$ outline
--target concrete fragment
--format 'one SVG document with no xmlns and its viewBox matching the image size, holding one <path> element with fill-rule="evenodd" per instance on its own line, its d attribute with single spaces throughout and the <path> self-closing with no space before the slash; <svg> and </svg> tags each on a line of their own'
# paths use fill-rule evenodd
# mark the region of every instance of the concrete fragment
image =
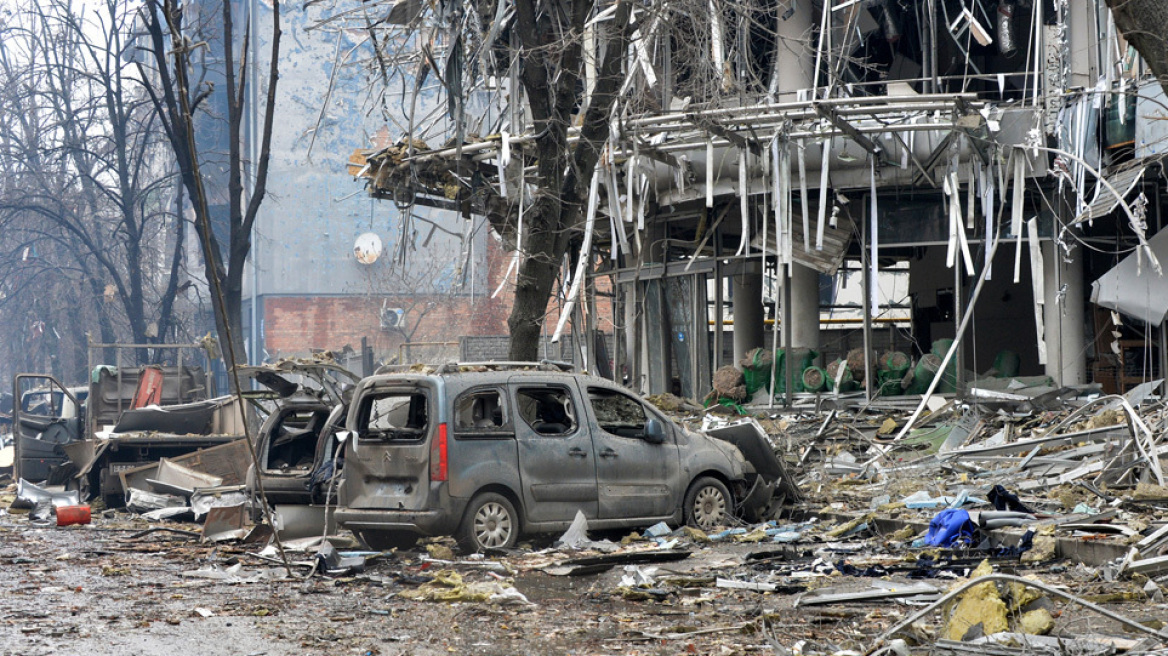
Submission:
<svg viewBox="0 0 1168 656">
<path fill-rule="evenodd" d="M 733 589 L 754 591 L 761 592 L 772 592 L 776 590 L 777 586 L 773 584 L 762 582 L 752 582 L 721 578 L 716 579 L 716 588 Z"/>
<path fill-rule="evenodd" d="M 965 639 L 967 635 L 979 636 L 1008 631 L 1007 608 L 996 586 L 991 580 L 971 588 L 959 597 L 955 608 L 943 629 L 941 637 L 948 640 L 960 641 Z M 992 567 L 986 559 L 969 575 L 972 580 L 992 573 Z"/>
<path fill-rule="evenodd" d="M 1148 580 L 1143 587 L 1143 591 L 1148 599 L 1156 603 L 1162 603 L 1164 600 L 1164 596 L 1163 592 L 1157 583 L 1151 580 Z"/>
<path fill-rule="evenodd" d="M 1156 576 L 1168 570 L 1168 556 L 1163 556 L 1159 557 L 1131 561 L 1127 568 L 1128 572 L 1138 573 L 1150 576 Z"/>
<path fill-rule="evenodd" d="M 1018 621 L 1018 628 L 1021 632 L 1032 635 L 1049 635 L 1054 628 L 1055 624 L 1054 619 L 1050 612 L 1046 609 L 1037 609 L 1023 614 Z"/>
</svg>

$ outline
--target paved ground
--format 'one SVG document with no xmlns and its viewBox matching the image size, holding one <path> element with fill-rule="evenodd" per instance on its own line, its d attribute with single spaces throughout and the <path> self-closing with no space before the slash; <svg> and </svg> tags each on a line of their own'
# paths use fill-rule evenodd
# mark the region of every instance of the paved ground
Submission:
<svg viewBox="0 0 1168 656">
<path fill-rule="evenodd" d="M 422 549 L 384 558 L 359 576 L 339 577 L 288 578 L 282 569 L 246 554 L 250 547 L 209 545 L 164 532 L 128 539 L 149 524 L 121 516 L 98 520 L 91 526 L 35 528 L 21 514 L 0 515 L 0 654 L 173 655 L 382 654 L 718 654 L 775 653 L 771 641 L 807 653 L 832 654 L 849 648 L 862 652 L 880 632 L 913 610 L 891 602 L 794 608 L 795 594 L 807 582 L 745 563 L 746 554 L 776 545 L 730 544 L 695 546 L 692 558 L 660 565 L 659 577 L 668 573 L 683 577 L 658 586 L 665 594 L 618 591 L 623 569 L 578 577 L 552 576 L 539 570 L 554 556 L 523 554 L 500 560 L 515 573 L 501 577 L 473 567 L 455 567 L 466 582 L 486 585 L 511 583 L 535 605 L 519 607 L 480 602 L 438 603 L 403 598 L 440 569 L 422 562 Z M 1088 570 L 1056 564 L 1022 572 L 1075 585 L 1077 590 L 1128 590 L 1130 584 L 1091 584 Z M 1118 631 L 1113 623 L 1076 612 L 1061 614 L 1059 625 L 1081 632 Z M 715 577 L 770 581 L 781 584 L 777 593 L 720 589 L 712 584 Z M 1168 618 L 1167 607 L 1137 600 L 1108 607 L 1142 616 Z M 811 580 L 812 588 L 827 584 L 867 590 L 871 579 L 835 575 Z M 200 569 L 222 571 L 238 564 L 237 583 L 183 575 Z M 885 581 L 908 582 L 897 574 Z M 931 581 L 944 589 L 950 581 Z"/>
</svg>

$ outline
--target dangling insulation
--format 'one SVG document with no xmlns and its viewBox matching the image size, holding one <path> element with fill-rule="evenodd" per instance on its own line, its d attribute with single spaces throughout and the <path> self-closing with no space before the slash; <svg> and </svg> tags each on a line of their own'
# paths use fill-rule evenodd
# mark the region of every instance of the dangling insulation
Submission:
<svg viewBox="0 0 1168 656">
<path fill-rule="evenodd" d="M 810 252 L 811 248 L 810 243 L 810 222 L 808 206 L 805 152 L 805 141 L 801 139 L 798 143 L 798 168 L 799 176 L 804 248 L 805 252 Z"/>
<path fill-rule="evenodd" d="M 1047 361 L 1043 315 L 1045 302 L 1044 291 L 1044 263 L 1039 241 L 1038 227 L 1036 217 L 1027 221 L 1027 235 L 1028 239 L 1033 292 L 1035 301 L 1034 305 L 1037 340 L 1038 360 L 1039 364 L 1045 365 Z"/>
<path fill-rule="evenodd" d="M 591 257 L 590 256 L 595 220 L 598 208 L 599 194 L 599 167 L 594 171 L 590 188 L 585 225 L 585 231 L 582 245 L 578 257 L 577 265 L 563 310 L 561 312 L 551 342 L 558 343 L 565 325 L 571 316 L 574 305 L 583 283 Z"/>
<path fill-rule="evenodd" d="M 875 317 L 879 315 L 879 290 L 878 251 L 879 247 L 878 232 L 878 198 L 876 184 L 876 169 L 875 165 L 876 155 L 869 157 L 870 163 L 870 211 L 869 222 L 870 234 L 869 238 L 870 248 L 868 273 L 870 280 L 869 288 L 870 294 L 870 316 Z"/>
<path fill-rule="evenodd" d="M 714 148 L 712 140 L 707 140 L 706 145 L 706 186 L 706 208 L 714 208 Z"/>
<path fill-rule="evenodd" d="M 822 149 L 819 191 L 818 221 L 816 231 L 816 241 L 815 246 L 816 250 L 823 250 L 826 218 L 826 213 L 828 202 L 829 168 L 830 158 L 830 145 L 831 141 L 829 137 L 824 143 Z"/>
<path fill-rule="evenodd" d="M 1024 189 L 1024 174 L 1025 158 L 1021 151 L 1016 151 L 1014 159 L 1014 174 L 1012 202 L 1011 230 L 1015 237 L 1016 248 L 1013 277 L 1014 284 L 1020 283 L 1020 273 L 1022 253 L 1022 228 Z"/>
<path fill-rule="evenodd" d="M 747 168 L 747 152 L 745 148 L 741 148 L 739 152 L 738 167 L 738 191 L 740 199 L 741 230 L 740 243 L 735 255 L 740 256 L 749 252 L 750 227 L 749 212 L 749 196 Z"/>
</svg>

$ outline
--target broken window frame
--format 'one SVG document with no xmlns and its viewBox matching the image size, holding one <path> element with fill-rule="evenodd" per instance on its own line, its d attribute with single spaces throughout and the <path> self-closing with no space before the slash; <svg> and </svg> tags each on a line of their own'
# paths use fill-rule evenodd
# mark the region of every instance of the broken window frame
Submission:
<svg viewBox="0 0 1168 656">
<path fill-rule="evenodd" d="M 357 422 L 360 440 L 366 442 L 420 443 L 425 441 L 429 433 L 434 414 L 431 407 L 430 394 L 423 388 L 391 388 L 378 390 L 362 399 Z M 402 427 L 371 428 L 371 422 L 399 409 L 401 405 L 396 406 L 379 417 L 371 417 L 375 405 L 378 401 L 392 397 L 409 398 L 410 408 L 406 410 L 407 416 L 419 411 L 414 406 L 420 399 L 424 422 L 422 427 L 400 426 Z"/>
<path fill-rule="evenodd" d="M 514 436 L 514 428 L 507 395 L 503 388 L 497 386 L 474 387 L 459 395 L 454 401 L 452 417 L 453 431 L 456 438 L 476 439 L 491 438 L 509 438 Z M 461 424 L 462 416 L 461 406 L 468 401 L 472 403 L 476 400 L 491 394 L 495 395 L 501 416 L 502 423 L 495 426 L 469 426 Z"/>
</svg>

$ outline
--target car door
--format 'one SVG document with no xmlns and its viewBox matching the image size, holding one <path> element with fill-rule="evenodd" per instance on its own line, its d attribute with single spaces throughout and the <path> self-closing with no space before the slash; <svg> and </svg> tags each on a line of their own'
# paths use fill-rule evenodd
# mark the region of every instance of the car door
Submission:
<svg viewBox="0 0 1168 656">
<path fill-rule="evenodd" d="M 311 504 L 335 503 L 337 499 L 336 487 L 342 474 L 344 461 L 343 450 L 338 441 L 338 433 L 343 430 L 348 405 L 343 403 L 333 407 L 319 437 L 312 473 L 306 485 L 309 492 Z"/>
<path fill-rule="evenodd" d="M 432 492 L 430 455 L 433 440 L 437 440 L 445 434 L 439 410 L 442 401 L 436 383 L 423 377 L 413 378 L 402 377 L 380 382 L 358 392 L 346 423 L 354 435 L 345 443 L 344 454 L 345 476 L 342 477 L 338 497 L 340 503 L 353 509 L 428 510 L 437 507 L 431 499 Z"/>
<path fill-rule="evenodd" d="M 15 476 L 35 483 L 49 479 L 53 469 L 68 460 L 63 446 L 81 438 L 80 401 L 51 375 L 19 374 L 14 379 L 14 416 L 13 429 Z"/>
<path fill-rule="evenodd" d="M 268 418 L 260 429 L 257 451 L 264 472 L 264 490 L 269 503 L 292 504 L 308 504 L 311 500 L 309 481 L 313 473 L 324 426 L 330 417 L 331 409 L 320 403 L 302 403 L 281 407 Z"/>
<path fill-rule="evenodd" d="M 515 428 L 524 508 L 528 522 L 570 522 L 579 509 L 590 519 L 598 518 L 598 503 L 595 454 L 589 429 L 580 419 L 579 389 L 568 380 L 545 380 L 535 377 L 512 377 L 509 385 L 513 406 L 516 410 Z"/>
<path fill-rule="evenodd" d="M 664 423 L 664 440 L 657 444 L 645 438 L 649 419 L 662 420 L 639 400 L 619 390 L 602 386 L 588 386 L 586 390 L 587 404 L 597 458 L 597 473 L 600 519 L 622 519 L 665 516 L 672 514 L 682 491 L 676 488 L 679 484 L 679 460 L 677 444 L 668 423 Z"/>
</svg>

